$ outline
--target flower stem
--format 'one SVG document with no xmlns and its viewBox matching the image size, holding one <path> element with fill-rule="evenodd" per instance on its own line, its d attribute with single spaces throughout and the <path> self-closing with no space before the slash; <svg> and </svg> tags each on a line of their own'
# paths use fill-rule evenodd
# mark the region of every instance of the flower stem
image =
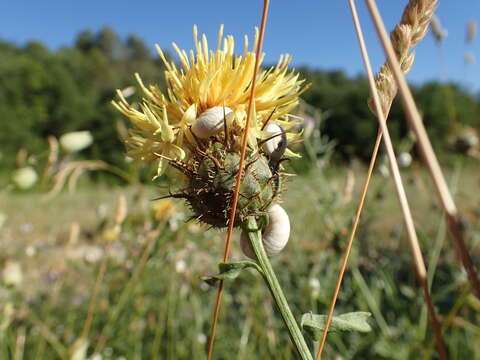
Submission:
<svg viewBox="0 0 480 360">
<path fill-rule="evenodd" d="M 291 311 L 287 301 L 276 276 L 263 246 L 261 232 L 254 217 L 249 217 L 245 223 L 245 229 L 248 233 L 248 236 L 257 259 L 259 265 L 263 271 L 263 275 L 265 280 L 277 306 L 281 314 L 283 320 L 288 330 L 291 339 L 302 360 L 313 360 L 312 356 L 299 327 Z"/>
</svg>

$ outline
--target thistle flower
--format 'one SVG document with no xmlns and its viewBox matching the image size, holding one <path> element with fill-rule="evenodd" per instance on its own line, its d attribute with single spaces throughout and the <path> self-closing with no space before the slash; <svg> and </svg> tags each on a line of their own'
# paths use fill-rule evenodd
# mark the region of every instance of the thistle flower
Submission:
<svg viewBox="0 0 480 360">
<path fill-rule="evenodd" d="M 169 196 L 186 199 L 194 213 L 194 217 L 215 227 L 228 226 L 230 206 L 239 165 L 240 145 L 245 129 L 259 34 L 257 29 L 252 49 L 246 36 L 244 40 L 244 50 L 242 55 L 234 55 L 234 40 L 232 36 L 223 37 L 223 26 L 220 27 L 216 51 L 210 49 L 205 34 L 199 41 L 196 25 L 193 30 L 195 49 L 187 52 L 172 44 L 180 60 L 179 65 L 167 59 L 161 48 L 157 45 L 157 50 L 166 68 L 165 74 L 167 89 L 164 95 L 156 85 L 145 86 L 137 73 L 135 77 L 144 96 L 140 104 L 129 104 L 121 91 L 117 91 L 119 100 L 112 105 L 129 118 L 136 128 L 130 132 L 125 142 L 129 148 L 128 155 L 138 160 L 158 162 L 157 177 L 163 172 L 168 164 L 179 170 L 184 176 L 186 186 L 177 193 Z M 266 210 L 278 197 L 282 190 L 280 164 L 284 156 L 291 157 L 296 155 L 287 148 L 288 141 L 300 135 L 294 128 L 301 121 L 289 113 L 298 103 L 300 94 L 307 89 L 298 74 L 288 69 L 291 58 L 287 55 L 280 57 L 277 65 L 260 71 L 257 78 L 255 95 L 247 142 L 246 166 L 240 190 L 235 225 L 239 225 L 244 217 Z"/>
<path fill-rule="evenodd" d="M 165 76 L 168 86 L 165 96 L 156 85 L 145 86 L 137 73 L 135 77 L 143 93 L 144 97 L 138 109 L 127 102 L 121 91 L 117 91 L 119 100 L 112 103 L 116 108 L 130 119 L 137 129 L 132 131 L 126 143 L 129 148 L 129 156 L 142 161 L 159 161 L 158 175 L 163 172 L 166 159 L 181 160 L 185 158 L 186 152 L 203 145 L 208 139 L 203 139 L 193 133 L 191 128 L 204 112 L 216 107 L 223 108 L 230 114 L 229 135 L 239 142 L 246 123 L 248 101 L 255 62 L 255 52 L 258 40 L 258 28 L 256 32 L 253 48 L 249 49 L 249 39 L 245 37 L 243 55 L 234 55 L 234 40 L 232 36 L 223 37 L 223 26 L 220 27 L 216 51 L 210 49 L 205 34 L 199 41 L 196 25 L 193 30 L 195 51 L 186 52 L 173 43 L 174 48 L 180 60 L 180 69 L 173 61 L 169 62 L 161 48 L 157 44 L 157 50 L 166 67 Z M 296 135 L 288 133 L 297 123 L 289 113 L 298 103 L 298 97 L 307 87 L 302 87 L 303 81 L 298 79 L 298 74 L 288 70 L 291 56 L 281 56 L 276 66 L 261 71 L 258 77 L 254 105 L 254 115 L 252 119 L 248 142 L 250 149 L 257 150 L 258 140 L 266 139 L 269 135 L 263 130 L 267 121 L 280 125 L 287 133 L 289 141 Z M 295 155 L 288 150 L 285 155 L 290 156 Z M 223 126 L 223 116 L 219 117 Z"/>
</svg>

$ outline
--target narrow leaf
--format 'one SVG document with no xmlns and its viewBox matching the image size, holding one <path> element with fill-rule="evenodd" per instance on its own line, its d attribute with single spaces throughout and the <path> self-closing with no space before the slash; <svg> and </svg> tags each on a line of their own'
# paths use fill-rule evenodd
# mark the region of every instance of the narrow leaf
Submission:
<svg viewBox="0 0 480 360">
<path fill-rule="evenodd" d="M 238 262 L 234 262 L 220 263 L 218 264 L 219 268 L 219 274 L 214 275 L 210 276 L 205 276 L 201 278 L 204 281 L 211 285 L 215 285 L 219 280 L 232 280 L 239 276 L 242 271 L 247 268 L 254 268 L 262 274 L 264 273 L 259 266 L 255 263 L 251 261 L 242 261 Z"/>
<path fill-rule="evenodd" d="M 354 331 L 365 333 L 371 331 L 371 327 L 368 320 L 372 314 L 368 312 L 352 312 L 333 317 L 329 328 L 329 332 Z M 323 333 L 327 319 L 327 315 L 320 315 L 307 313 L 302 316 L 301 323 L 302 328 L 309 336 L 315 340 L 320 340 L 323 334 Z"/>
</svg>

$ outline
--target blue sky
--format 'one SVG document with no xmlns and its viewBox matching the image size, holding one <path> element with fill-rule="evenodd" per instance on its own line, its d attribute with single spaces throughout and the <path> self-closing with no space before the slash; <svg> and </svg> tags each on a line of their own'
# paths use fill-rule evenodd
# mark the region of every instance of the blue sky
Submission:
<svg viewBox="0 0 480 360">
<path fill-rule="evenodd" d="M 41 40 L 53 49 L 72 44 L 77 33 L 86 28 L 97 30 L 108 24 L 123 37 L 132 32 L 141 37 L 152 49 L 155 42 L 170 50 L 172 41 L 187 49 L 192 48 L 192 26 L 197 23 L 200 32 L 205 32 L 211 43 L 215 43 L 219 25 L 225 23 L 225 33 L 235 35 L 240 49 L 242 44 L 241 39 L 244 34 L 252 35 L 254 26 L 260 22 L 262 1 L 206 0 L 202 1 L 98 0 L 73 1 L 69 0 L 3 0 L 0 4 L 0 38 L 22 44 L 31 39 Z M 293 54 L 294 65 L 304 65 L 324 69 L 341 69 L 352 75 L 364 73 L 356 39 L 354 34 L 347 1 L 335 0 L 271 0 L 271 4 L 263 50 L 267 53 L 266 62 L 274 62 L 282 52 Z M 438 15 L 443 25 L 448 31 L 448 36 L 440 50 L 435 44 L 430 34 L 416 47 L 417 58 L 409 79 L 416 83 L 432 79 L 452 79 L 476 90 L 480 88 L 480 73 L 478 65 L 468 67 L 464 66 L 464 52 L 469 51 L 478 56 L 478 36 L 471 45 L 465 44 L 466 23 L 471 20 L 480 21 L 480 2 L 476 0 L 439 0 Z M 362 0 L 359 0 L 358 6 L 372 60 L 376 69 L 385 60 Z M 398 21 L 407 0 L 377 0 L 386 25 L 391 29 Z"/>
</svg>

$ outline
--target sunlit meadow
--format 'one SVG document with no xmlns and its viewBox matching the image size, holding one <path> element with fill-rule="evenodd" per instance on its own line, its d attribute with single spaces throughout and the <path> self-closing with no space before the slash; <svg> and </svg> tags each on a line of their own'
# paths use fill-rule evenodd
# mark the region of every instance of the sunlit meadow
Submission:
<svg viewBox="0 0 480 360">
<path fill-rule="evenodd" d="M 121 56 L 115 58 L 108 35 L 80 35 L 75 48 L 60 50 L 54 68 L 62 82 L 58 95 L 73 92 L 85 72 L 99 94 L 89 94 L 84 102 L 65 102 L 94 116 L 84 127 L 81 118 L 72 117 L 75 127 L 55 131 L 56 120 L 30 144 L 20 143 L 0 173 L 0 359 L 64 359 L 77 360 L 129 359 L 208 359 L 219 278 L 224 283 L 213 351 L 213 359 L 309 359 L 301 351 L 303 341 L 310 356 L 317 354 L 326 316 L 319 325 L 301 324 L 302 314 L 328 314 L 364 185 L 376 131 L 375 110 L 365 78 L 350 80 L 338 73 L 326 74 L 291 67 L 291 56 L 282 56 L 276 64 L 260 66 L 254 102 L 249 101 L 261 34 L 257 28 L 250 40 L 230 37 L 221 26 L 218 39 L 205 39 L 194 26 L 193 50 L 157 48 L 160 60 L 152 60 L 137 38 L 128 40 Z M 416 273 L 387 154 L 380 152 L 338 297 L 333 320 L 323 354 L 324 359 L 438 359 L 428 310 Z M 417 136 L 407 127 L 400 104 L 392 102 L 398 90 L 391 69 L 385 64 L 375 78 L 382 110 L 391 116 L 392 137 L 427 271 L 427 280 L 449 359 L 480 359 L 480 302 L 462 266 L 434 186 L 418 150 Z M 428 128 L 447 182 L 459 210 L 459 223 L 475 266 L 480 256 L 479 98 L 457 86 L 432 84 L 413 90 L 427 124 L 436 124 Z M 411 1 L 392 40 L 404 74 L 414 66 L 412 47 L 426 35 L 436 1 Z M 30 58 L 47 66 L 54 58 L 37 45 L 21 50 L 1 44 L 6 57 L 20 56 L 11 67 L 0 68 L 0 76 L 28 73 Z M 293 340 L 296 329 L 288 329 L 288 316 L 261 255 L 272 265 L 293 317 L 303 331 L 302 340 Z M 30 77 L 25 86 L 37 100 L 55 85 L 52 77 Z M 240 271 L 227 271 L 218 265 L 224 257 L 228 226 L 234 227 L 228 262 Z M 446 34 L 436 17 L 431 30 L 440 48 Z M 246 154 L 243 183 L 234 187 L 244 150 Z M 369 318 L 341 323 L 341 315 L 355 312 Z M 467 24 L 466 47 L 476 38 L 476 25 Z M 125 82 L 119 82 L 109 65 L 128 71 Z M 282 207 L 283 225 L 277 228 L 274 206 Z M 257 249 L 252 233 L 260 236 L 266 251 Z M 77 66 L 78 74 L 68 81 L 61 77 Z M 231 208 L 238 194 L 237 217 L 231 217 Z M 57 108 L 38 105 L 39 115 Z M 76 63 L 66 66 L 66 57 L 79 56 Z M 357 122 L 341 125 L 350 116 Z M 259 229 L 250 229 L 251 221 L 258 223 Z M 321 92 L 322 85 L 329 88 L 329 95 Z"/>
</svg>

